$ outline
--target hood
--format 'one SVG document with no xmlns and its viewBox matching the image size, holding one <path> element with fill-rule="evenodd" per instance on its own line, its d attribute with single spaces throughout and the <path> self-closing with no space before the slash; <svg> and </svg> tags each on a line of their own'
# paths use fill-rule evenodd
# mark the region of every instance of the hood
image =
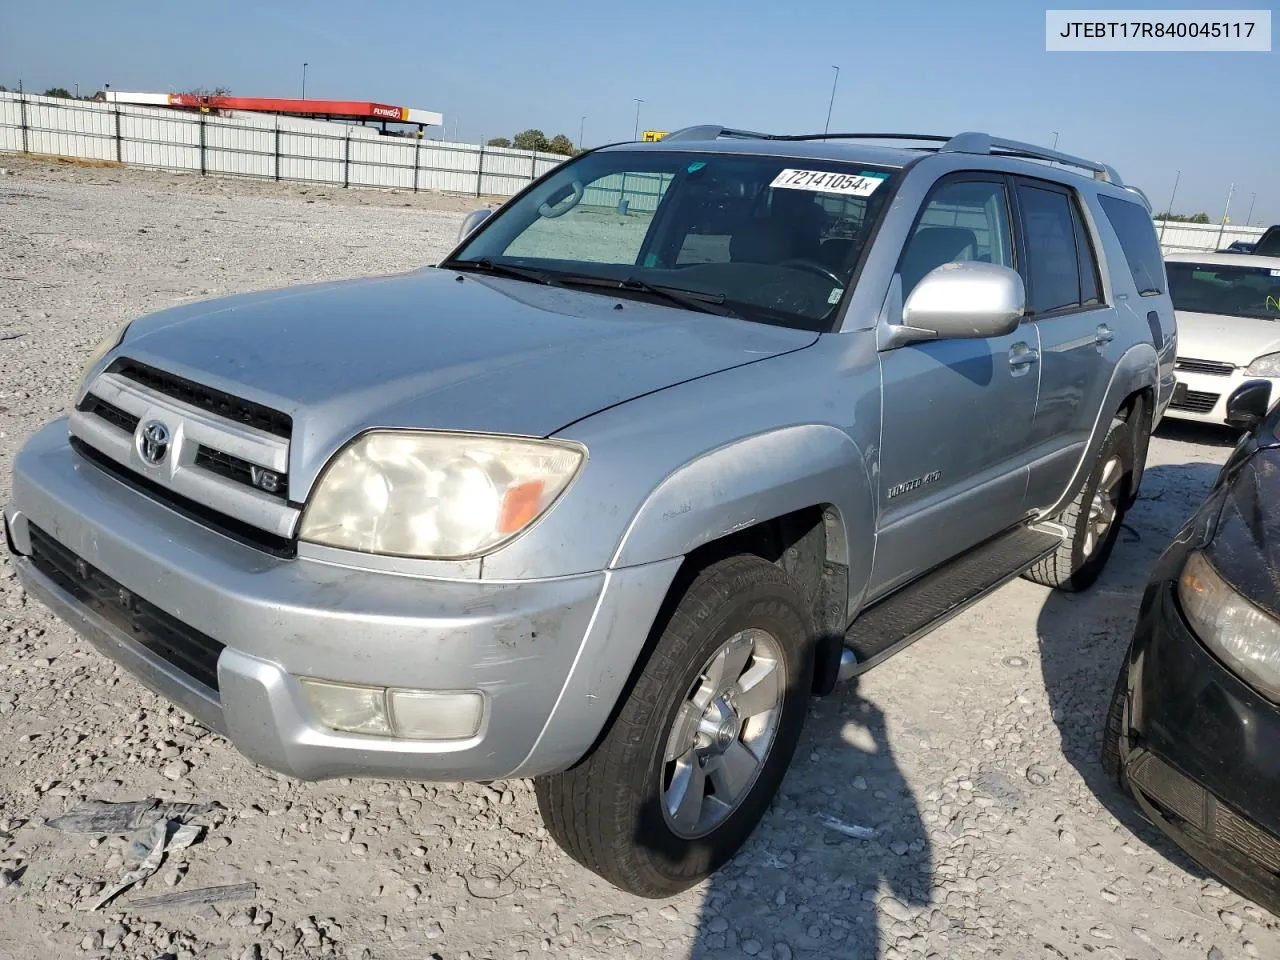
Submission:
<svg viewBox="0 0 1280 960">
<path fill-rule="evenodd" d="M 141 318 L 131 326 L 120 354 L 290 414 L 294 422 L 290 473 L 305 484 L 335 449 L 366 427 L 408 427 L 545 436 L 599 410 L 663 388 L 811 345 L 817 334 L 592 293 L 425 267 L 410 274 L 307 286 L 193 303 Z"/>
<path fill-rule="evenodd" d="M 1247 598 L 1280 619 L 1280 449 L 1262 449 L 1246 462 L 1231 481 L 1212 540 L 1206 549 L 1207 555 L 1221 575 Z"/>
<path fill-rule="evenodd" d="M 1228 362 L 1238 367 L 1246 367 L 1259 356 L 1280 351 L 1280 321 L 1181 311 L 1176 311 L 1179 357 Z"/>
</svg>

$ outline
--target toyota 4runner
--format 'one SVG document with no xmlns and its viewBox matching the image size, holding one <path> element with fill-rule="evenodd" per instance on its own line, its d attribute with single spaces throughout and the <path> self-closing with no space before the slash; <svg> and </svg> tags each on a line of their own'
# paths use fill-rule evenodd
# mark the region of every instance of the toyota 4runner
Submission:
<svg viewBox="0 0 1280 960">
<path fill-rule="evenodd" d="M 457 247 L 440 265 L 397 276 L 292 288 L 185 305 L 132 321 L 91 356 L 71 414 L 36 432 L 16 459 L 5 533 L 23 584 L 104 652 L 260 763 L 297 778 L 531 779 L 550 834 L 577 860 L 625 890 L 664 897 L 700 881 L 734 854 L 768 807 L 796 747 L 809 698 L 870 667 L 1015 576 L 1074 591 L 1096 579 L 1139 488 L 1150 433 L 1172 396 L 1176 327 L 1148 202 L 1106 165 L 983 134 L 779 136 L 697 126 L 653 144 L 608 145 L 560 165 L 496 211 L 469 216 Z"/>
</svg>

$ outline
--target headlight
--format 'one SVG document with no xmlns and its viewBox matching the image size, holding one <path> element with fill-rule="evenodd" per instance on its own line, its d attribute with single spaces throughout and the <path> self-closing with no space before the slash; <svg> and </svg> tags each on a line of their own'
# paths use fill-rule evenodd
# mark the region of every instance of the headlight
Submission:
<svg viewBox="0 0 1280 960">
<path fill-rule="evenodd" d="M 483 555 L 515 537 L 545 513 L 568 486 L 585 460 L 584 448 L 567 442 L 465 434 L 376 430 L 359 437 L 334 457 L 320 478 L 303 515 L 299 537 L 310 542 L 371 553 L 429 559 L 464 559 Z"/>
<path fill-rule="evenodd" d="M 1256 358 L 1246 370 L 1246 376 L 1275 377 L 1280 378 L 1280 353 L 1273 353 Z"/>
<path fill-rule="evenodd" d="M 84 364 L 81 369 L 78 382 L 82 384 L 96 365 L 112 350 L 116 348 L 122 341 L 132 321 L 128 321 L 117 328 L 97 345 Z"/>
<path fill-rule="evenodd" d="M 1224 663 L 1247 683 L 1272 701 L 1280 701 L 1280 623 L 1246 600 L 1223 580 L 1200 551 L 1190 554 L 1178 584 L 1178 594 L 1184 615 L 1200 639 L 1220 657 Z"/>
</svg>

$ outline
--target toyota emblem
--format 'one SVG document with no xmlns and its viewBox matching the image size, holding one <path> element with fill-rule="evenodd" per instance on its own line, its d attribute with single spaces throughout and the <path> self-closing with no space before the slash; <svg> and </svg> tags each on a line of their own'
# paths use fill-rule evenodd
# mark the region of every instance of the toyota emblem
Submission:
<svg viewBox="0 0 1280 960">
<path fill-rule="evenodd" d="M 164 462 L 168 454 L 171 438 L 169 430 L 162 421 L 152 420 L 146 422 L 139 427 L 135 439 L 137 451 L 142 460 L 152 466 L 159 466 Z"/>
</svg>

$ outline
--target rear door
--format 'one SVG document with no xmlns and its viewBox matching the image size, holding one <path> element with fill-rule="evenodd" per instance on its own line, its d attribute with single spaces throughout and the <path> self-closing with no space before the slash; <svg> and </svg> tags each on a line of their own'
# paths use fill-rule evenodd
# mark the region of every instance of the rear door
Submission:
<svg viewBox="0 0 1280 960">
<path fill-rule="evenodd" d="M 882 595 L 1019 521 L 1027 485 L 1026 446 L 1035 410 L 1038 376 L 1035 327 L 1025 322 L 1012 333 L 998 338 L 933 340 L 885 350 L 881 355 L 883 401 L 877 541 L 871 588 L 872 596 Z M 975 260 L 1016 267 L 1018 255 L 1013 239 L 1010 186 L 1003 176 L 984 173 L 946 176 L 931 190 L 898 264 L 903 302 L 927 272 L 947 262 Z"/>
<path fill-rule="evenodd" d="M 1015 178 L 1015 192 L 1020 223 L 1021 269 L 1027 289 L 1028 317 L 1037 330 L 1040 350 L 1039 396 L 1029 438 L 1029 475 L 1025 510 L 1035 510 L 1053 505 L 1068 484 L 1091 435 L 1114 368 L 1125 345 L 1116 335 L 1117 322 L 1114 307 L 1104 301 L 1098 267 L 1096 235 L 1075 192 L 1060 184 L 1028 178 Z"/>
</svg>

